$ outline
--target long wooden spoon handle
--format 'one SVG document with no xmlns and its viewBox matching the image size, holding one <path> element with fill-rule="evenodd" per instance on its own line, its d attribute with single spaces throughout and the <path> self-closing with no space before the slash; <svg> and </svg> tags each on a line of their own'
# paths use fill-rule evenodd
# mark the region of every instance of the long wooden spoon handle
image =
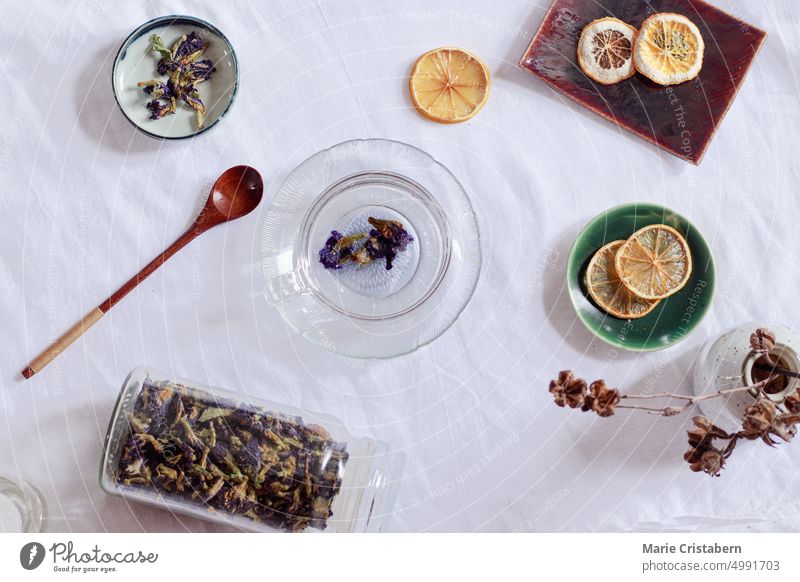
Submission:
<svg viewBox="0 0 800 582">
<path fill-rule="evenodd" d="M 104 313 L 106 313 L 145 279 L 155 271 L 177 252 L 202 233 L 204 229 L 194 226 L 185 232 L 163 252 L 156 257 L 97 307 Z"/>
<path fill-rule="evenodd" d="M 105 313 L 99 308 L 94 308 L 91 312 L 68 330 L 56 340 L 43 352 L 33 360 L 30 363 L 22 372 L 23 377 L 29 378 L 42 369 L 48 364 L 102 317 Z"/>
<path fill-rule="evenodd" d="M 60 337 L 43 352 L 33 360 L 29 364 L 22 372 L 22 376 L 27 379 L 40 371 L 95 323 L 117 303 L 138 285 L 142 281 L 151 274 L 167 260 L 197 236 L 203 232 L 202 224 L 196 223 L 163 252 L 154 259 L 139 272 L 97 307 Z"/>
</svg>

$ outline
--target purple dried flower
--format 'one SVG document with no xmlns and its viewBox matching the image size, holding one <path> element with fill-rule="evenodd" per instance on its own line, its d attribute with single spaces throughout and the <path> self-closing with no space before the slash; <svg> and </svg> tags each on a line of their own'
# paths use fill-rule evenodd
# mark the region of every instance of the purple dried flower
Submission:
<svg viewBox="0 0 800 582">
<path fill-rule="evenodd" d="M 180 62 L 197 52 L 204 50 L 206 45 L 198 35 L 193 31 L 188 35 L 183 35 L 173 47 L 173 60 Z"/>
<path fill-rule="evenodd" d="M 159 119 L 169 114 L 174 113 L 174 108 L 169 104 L 165 104 L 155 99 L 150 101 L 146 105 L 147 109 L 151 111 L 150 119 Z"/>
<path fill-rule="evenodd" d="M 236 459 L 240 464 L 242 466 L 246 468 L 253 468 L 257 470 L 260 468 L 261 462 L 261 453 L 259 447 L 259 441 L 255 438 L 251 438 L 243 448 L 237 454 Z"/>
<path fill-rule="evenodd" d="M 369 232 L 370 237 L 365 246 L 372 260 L 383 258 L 386 260 L 386 269 L 391 270 L 397 253 L 405 251 L 408 245 L 413 239 L 405 229 L 402 224 L 396 221 L 375 219 L 370 217 L 369 222 L 374 228 Z"/>
<path fill-rule="evenodd" d="M 156 79 L 138 84 L 151 99 L 146 106 L 151 112 L 150 119 L 158 119 L 170 113 L 174 113 L 179 99 L 195 110 L 198 118 L 198 130 L 204 127 L 205 108 L 197 91 L 195 85 L 210 78 L 215 69 L 211 60 L 207 59 L 197 60 L 207 45 L 193 30 L 190 34 L 182 36 L 173 46 L 171 50 L 166 47 L 160 37 L 154 33 L 150 38 L 152 51 L 159 53 L 161 57 L 156 68 L 159 74 L 169 76 L 168 81 L 162 81 Z M 159 99 L 170 100 L 168 105 L 160 103 Z"/>
<path fill-rule="evenodd" d="M 332 231 L 331 236 L 319 253 L 320 261 L 326 269 L 340 269 L 349 261 L 355 262 L 359 267 L 366 265 L 377 259 L 386 259 L 386 270 L 391 270 L 397 253 L 404 251 L 413 239 L 398 221 L 382 220 L 371 217 L 367 220 L 374 228 L 367 233 L 358 233 L 353 235 L 345 236 L 336 231 Z M 357 247 L 356 242 L 367 239 L 362 245 Z"/>
<path fill-rule="evenodd" d="M 161 58 L 157 64 L 157 70 L 158 74 L 162 75 L 166 75 L 177 70 L 179 65 L 175 62 L 170 59 Z"/>
<path fill-rule="evenodd" d="M 172 78 L 169 78 L 166 83 L 165 92 L 165 97 L 173 98 L 177 98 L 180 93 L 180 88 L 177 86 Z"/>
<path fill-rule="evenodd" d="M 223 463 L 226 457 L 229 453 L 228 449 L 221 443 L 217 443 L 210 451 L 210 456 L 214 462 L 219 464 Z"/>
<path fill-rule="evenodd" d="M 203 59 L 188 63 L 184 68 L 183 72 L 194 84 L 209 79 L 212 73 L 216 70 L 211 59 Z"/>
<path fill-rule="evenodd" d="M 198 129 L 203 129 L 204 125 L 205 108 L 201 100 L 198 92 L 191 86 L 185 88 L 179 93 L 182 100 L 196 111 L 198 120 Z"/>
<path fill-rule="evenodd" d="M 371 231 L 370 235 L 375 237 L 379 236 L 389 242 L 396 251 L 404 251 L 409 243 L 414 240 L 403 227 L 400 222 L 389 220 L 383 220 L 370 217 L 367 221 L 376 229 Z"/>
<path fill-rule="evenodd" d="M 342 234 L 334 230 L 331 235 L 327 240 L 324 247 L 319 252 L 319 259 L 321 264 L 327 269 L 338 269 L 342 268 L 340 251 L 337 247 L 338 242 L 343 238 Z"/>
<path fill-rule="evenodd" d="M 137 84 L 142 89 L 144 93 L 150 96 L 153 100 L 164 99 L 171 99 L 178 96 L 178 91 L 171 78 L 165 82 L 155 79 L 145 82 L 141 82 Z"/>
<path fill-rule="evenodd" d="M 360 250 L 356 248 L 356 243 L 367 236 L 363 234 L 357 234 L 345 236 L 337 231 L 331 231 L 331 235 L 327 240 L 324 247 L 319 252 L 320 263 L 327 269 L 340 269 L 349 261 L 354 261 L 359 262 L 358 255 Z"/>
</svg>

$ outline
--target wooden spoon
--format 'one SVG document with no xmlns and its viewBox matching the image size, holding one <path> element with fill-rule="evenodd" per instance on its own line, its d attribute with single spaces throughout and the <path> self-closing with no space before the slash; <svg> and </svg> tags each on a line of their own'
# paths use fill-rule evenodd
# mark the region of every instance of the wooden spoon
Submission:
<svg viewBox="0 0 800 582">
<path fill-rule="evenodd" d="M 27 379 L 40 371 L 87 330 L 142 281 L 156 270 L 168 259 L 194 239 L 216 225 L 245 216 L 257 207 L 263 195 L 263 180 L 258 171 L 251 167 L 242 165 L 228 169 L 216 180 L 204 207 L 190 228 L 162 253 L 147 265 L 143 269 L 59 338 L 29 364 L 22 372 L 22 376 Z"/>
</svg>

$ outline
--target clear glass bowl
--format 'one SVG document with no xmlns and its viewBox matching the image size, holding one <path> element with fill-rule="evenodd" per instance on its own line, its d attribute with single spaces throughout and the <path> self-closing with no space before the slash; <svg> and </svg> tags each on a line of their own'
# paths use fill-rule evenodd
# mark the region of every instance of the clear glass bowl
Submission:
<svg viewBox="0 0 800 582">
<path fill-rule="evenodd" d="M 352 436 L 336 418 L 320 414 L 201 385 L 181 379 L 171 379 L 164 373 L 140 367 L 133 370 L 124 382 L 108 428 L 99 474 L 101 488 L 107 493 L 246 530 L 273 531 L 381 532 L 390 516 L 405 455 L 389 451 L 387 443 Z"/>
<path fill-rule="evenodd" d="M 39 533 L 45 531 L 47 519 L 47 506 L 43 496 L 35 487 L 26 481 L 18 481 L 0 476 L 0 533 Z"/>
<path fill-rule="evenodd" d="M 278 308 L 290 327 L 305 337 L 337 353 L 362 358 L 387 358 L 410 352 L 438 337 L 459 317 L 475 290 L 482 263 L 477 220 L 464 188 L 448 170 L 423 151 L 403 143 L 379 139 L 347 141 L 320 152 L 303 162 L 288 176 L 273 199 L 265 219 L 262 247 L 262 261 L 268 301 Z M 320 264 L 318 254 L 333 229 L 346 235 L 369 230 L 368 217 L 400 221 L 414 239 L 405 252 L 399 253 L 390 271 L 379 260 L 360 269 L 351 264 L 339 270 L 327 270 Z"/>
</svg>

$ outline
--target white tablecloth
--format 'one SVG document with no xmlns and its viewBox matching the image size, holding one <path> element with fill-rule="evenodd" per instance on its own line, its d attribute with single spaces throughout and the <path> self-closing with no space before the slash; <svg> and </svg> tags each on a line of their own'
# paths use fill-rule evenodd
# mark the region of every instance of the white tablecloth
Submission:
<svg viewBox="0 0 800 582">
<path fill-rule="evenodd" d="M 106 496 L 98 489 L 97 467 L 108 418 L 121 382 L 129 370 L 140 363 L 209 384 L 238 390 L 339 416 L 354 431 L 386 440 L 409 455 L 390 529 L 396 531 L 794 530 L 800 525 L 798 445 L 741 445 L 719 480 L 691 473 L 682 460 L 690 415 L 662 420 L 622 412 L 610 419 L 557 409 L 546 389 L 550 378 L 566 367 L 631 390 L 646 384 L 689 392 L 693 358 L 705 340 L 741 322 L 764 317 L 798 328 L 800 132 L 800 19 L 794 0 L 714 0 L 723 8 L 769 31 L 770 36 L 700 167 L 694 167 L 652 147 L 569 102 L 516 66 L 542 19 L 550 0 L 369 1 L 169 2 L 128 3 L 91 1 L 62 4 L 34 0 L 3 3 L 0 24 L 0 61 L 3 95 L 0 116 L 0 334 L 0 474 L 27 479 L 43 491 L 49 505 L 51 531 L 205 531 L 213 526 Z M 234 164 L 252 164 L 268 179 L 268 199 L 295 164 L 324 147 L 358 137 L 384 137 L 416 144 L 449 167 L 469 191 L 481 225 L 485 258 L 478 290 L 464 314 L 444 336 L 410 356 L 385 362 L 347 362 L 290 333 L 280 316 L 263 298 L 259 248 L 266 203 L 253 215 L 203 236 L 152 276 L 44 372 L 24 382 L 18 372 L 35 354 L 116 288 L 185 229 L 218 173 Z M 691 219 L 706 235 L 716 256 L 718 287 L 714 306 L 696 333 L 671 350 L 645 354 L 621 353 L 598 341 L 577 321 L 564 288 L 566 257 L 576 234 L 589 219 L 610 206 L 646 200 L 672 207 Z M 161 143 L 138 134 L 118 112 L 111 93 L 110 68 L 117 47 L 130 30 L 154 16 L 187 12 L 213 22 L 229 36 L 238 53 L 242 73 L 238 101 L 220 126 L 191 143 Z M 448 127 L 425 121 L 411 107 L 405 79 L 415 58 L 424 51 L 450 43 L 480 54 L 492 71 L 492 95 L 485 109 L 469 123 Z"/>
</svg>

